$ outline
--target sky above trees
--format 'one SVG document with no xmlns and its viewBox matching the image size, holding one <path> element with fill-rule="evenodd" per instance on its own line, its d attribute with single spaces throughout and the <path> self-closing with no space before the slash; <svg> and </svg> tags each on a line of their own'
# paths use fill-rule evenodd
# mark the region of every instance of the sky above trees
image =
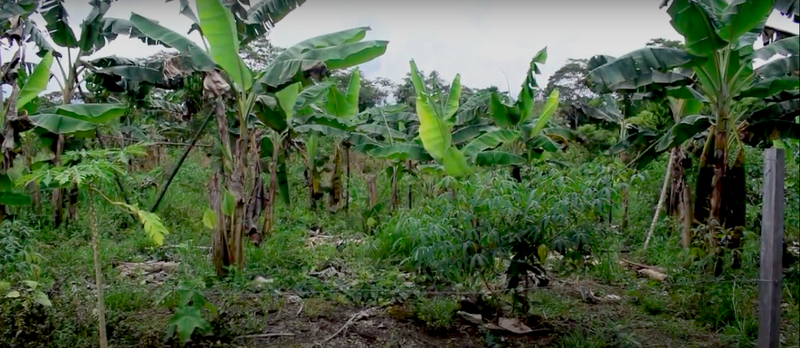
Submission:
<svg viewBox="0 0 800 348">
<path fill-rule="evenodd" d="M 439 72 L 445 81 L 451 81 L 457 72 L 462 74 L 462 84 L 475 88 L 494 86 L 517 93 L 530 60 L 541 48 L 547 46 L 549 56 L 539 81 L 544 86 L 549 76 L 571 59 L 586 59 L 596 54 L 618 56 L 639 48 L 653 38 L 682 39 L 672 28 L 666 10 L 657 8 L 661 0 L 619 0 L 612 2 L 577 0 L 541 1 L 499 0 L 488 1 L 466 0 L 459 1 L 423 0 L 308 0 L 305 4 L 288 15 L 270 34 L 273 45 L 285 47 L 314 36 L 359 26 L 369 26 L 373 29 L 367 36 L 371 39 L 390 40 L 386 54 L 360 68 L 368 78 L 384 77 L 401 84 L 409 69 L 409 60 L 414 58 L 421 70 Z M 119 0 L 112 5 L 106 17 L 129 18 L 132 11 L 155 20 L 176 31 L 187 33 L 191 21 L 179 14 L 179 1 L 149 0 Z M 115 55 L 131 58 L 142 58 L 158 52 L 160 47 L 147 46 L 136 40 L 119 38 L 92 57 Z M 74 30 L 79 33 L 81 20 L 88 14 L 90 7 L 85 1 L 69 0 L 67 6 Z M 797 33 L 797 24 L 775 12 L 767 24 Z M 193 33 L 190 37 L 199 42 L 199 35 Z M 57 89 L 54 81 L 50 89 Z"/>
</svg>

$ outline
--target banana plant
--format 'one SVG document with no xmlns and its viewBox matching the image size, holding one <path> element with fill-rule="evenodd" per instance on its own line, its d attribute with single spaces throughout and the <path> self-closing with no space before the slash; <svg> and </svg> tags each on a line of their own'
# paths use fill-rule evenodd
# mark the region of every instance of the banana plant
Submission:
<svg viewBox="0 0 800 348">
<path fill-rule="evenodd" d="M 39 48 L 37 54 L 44 59 L 52 59 L 58 66 L 61 73 L 60 79 L 56 78 L 61 90 L 62 103 L 66 105 L 71 104 L 76 92 L 81 89 L 84 68 L 81 63 L 85 57 L 93 54 L 120 35 L 126 35 L 147 42 L 132 26 L 127 20 L 105 17 L 112 1 L 108 0 L 91 1 L 91 11 L 80 26 L 81 30 L 78 37 L 69 24 L 69 17 L 62 0 L 47 0 L 42 2 L 22 1 L 11 6 L 4 6 L 0 11 L 0 20 L 4 26 L 7 20 L 14 28 L 12 36 L 20 42 L 32 43 Z M 52 147 L 55 156 L 52 161 L 57 165 L 61 163 L 60 157 L 69 142 L 68 133 L 59 133 Z M 53 190 L 54 218 L 56 225 L 61 224 L 63 213 L 63 200 L 62 189 Z M 40 31 L 31 16 L 38 13 L 46 23 L 47 34 Z M 51 42 L 67 51 L 66 63 L 61 61 L 65 58 L 51 46 Z M 70 188 L 70 194 L 74 196 L 77 188 Z M 70 208 L 73 212 L 76 207 L 72 204 Z M 48 70 L 48 81 L 50 75 Z"/>
<path fill-rule="evenodd" d="M 460 75 L 456 75 L 446 98 L 431 93 L 426 90 L 414 61 L 410 61 L 412 82 L 415 86 L 417 115 L 420 123 L 418 133 L 424 148 L 443 168 L 446 174 L 453 177 L 461 177 L 473 172 L 469 162 L 482 166 L 510 165 L 526 163 L 525 159 L 510 152 L 492 150 L 500 145 L 517 142 L 521 139 L 529 141 L 535 139 L 540 142 L 544 138 L 548 139 L 543 143 L 556 145 L 546 137 L 539 135 L 557 108 L 558 100 L 558 90 L 553 91 L 547 101 L 543 111 L 534 124 L 529 124 L 533 115 L 533 88 L 536 84 L 532 73 L 538 70 L 537 62 L 542 62 L 546 57 L 546 51 L 542 50 L 533 59 L 518 99 L 511 105 L 496 92 L 491 93 L 490 112 L 496 123 L 502 127 L 486 131 L 466 132 L 464 138 L 469 139 L 469 143 L 460 148 L 453 144 L 453 126 L 458 120 L 454 118 L 459 108 L 460 86 Z"/>
<path fill-rule="evenodd" d="M 390 202 L 393 209 L 398 207 L 400 202 L 399 185 L 400 181 L 404 175 L 408 174 L 416 176 L 418 172 L 416 168 L 417 164 L 428 162 L 433 159 L 415 137 L 419 128 L 418 116 L 413 113 L 404 111 L 407 106 L 400 104 L 394 105 L 374 107 L 363 112 L 364 122 L 358 129 L 371 139 L 376 139 L 375 143 L 363 143 L 357 148 L 371 158 L 390 161 L 390 165 L 385 168 L 391 183 L 391 191 Z M 412 205 L 411 187 L 409 187 L 408 196 L 408 205 Z M 370 175 L 369 179 L 374 179 L 374 175 Z"/>
<path fill-rule="evenodd" d="M 0 98 L 0 119 L 2 119 L 2 128 L 0 132 L 2 156 L 2 165 L 0 169 L 0 175 L 7 180 L 7 173 L 11 168 L 17 153 L 17 144 L 20 139 L 20 134 L 27 130 L 31 127 L 27 115 L 26 106 L 36 104 L 31 101 L 45 88 L 49 77 L 49 68 L 52 61 L 52 54 L 47 53 L 42 61 L 31 70 L 25 61 L 24 29 L 27 22 L 20 14 L 10 15 L 2 17 L 3 38 L 7 38 L 12 47 L 16 43 L 18 48 L 9 62 L 4 65 L 0 71 L 3 84 L 7 83 L 11 85 L 12 91 L 8 99 L 4 101 Z M 2 220 L 6 212 L 5 205 L 26 205 L 30 203 L 29 196 L 15 193 L 10 185 L 4 182 L 0 201 L 0 220 Z M 20 6 L 18 13 L 24 13 L 33 9 Z"/>
<path fill-rule="evenodd" d="M 418 134 L 424 148 L 442 167 L 446 174 L 453 177 L 462 177 L 471 173 L 472 169 L 467 162 L 467 158 L 452 142 L 452 134 L 453 122 L 452 117 L 457 112 L 461 89 L 460 80 L 460 74 L 456 75 L 451 85 L 450 90 L 446 98 L 441 98 L 437 95 L 430 93 L 425 86 L 415 63 L 412 59 L 410 62 L 412 83 L 415 89 L 416 99 L 416 111 L 419 123 Z"/>
<path fill-rule="evenodd" d="M 717 250 L 722 231 L 733 231 L 729 245 L 733 250 L 733 268 L 739 267 L 740 261 L 741 229 L 744 224 L 745 211 L 744 144 L 749 134 L 757 135 L 756 140 L 775 140 L 800 137 L 798 125 L 794 119 L 797 114 L 798 67 L 800 60 L 796 38 L 783 39 L 757 50 L 753 47 L 769 16 L 779 3 L 769 0 L 742 0 L 709 2 L 690 0 L 664 1 L 673 28 L 685 38 L 686 51 L 676 50 L 670 55 L 635 55 L 642 50 L 630 53 L 627 61 L 618 60 L 601 66 L 590 73 L 589 78 L 613 89 L 615 84 L 636 82 L 655 70 L 662 71 L 678 67 L 690 68 L 699 81 L 691 86 L 675 86 L 667 94 L 679 99 L 694 99 L 711 108 L 711 115 L 693 115 L 684 118 L 659 140 L 656 151 L 666 151 L 705 131 L 709 132 L 701 158 L 694 213 L 696 219 L 709 227 L 709 248 Z M 770 59 L 776 55 L 784 55 L 755 68 L 754 59 Z M 713 270 L 718 274 L 722 272 L 722 259 L 718 257 Z"/>
<path fill-rule="evenodd" d="M 306 40 L 291 47 L 278 56 L 263 73 L 267 88 L 284 85 L 281 71 L 292 65 L 293 57 L 317 46 L 317 56 L 328 57 L 326 62 L 310 64 L 306 71 L 295 78 L 296 82 L 282 89 L 280 93 L 259 98 L 260 104 L 256 113 L 262 125 L 267 127 L 283 138 L 283 142 L 276 143 L 276 139 L 265 140 L 271 144 L 268 149 L 278 143 L 283 154 L 284 143 L 295 134 L 305 136 L 305 158 L 307 165 L 307 182 L 310 204 L 314 207 L 325 191 L 330 192 L 332 206 L 338 205 L 341 198 L 341 144 L 345 149 L 344 161 L 349 163 L 349 146 L 367 138 L 358 136 L 356 129 L 358 119 L 353 116 L 357 114 L 359 78 L 357 73 L 352 76 L 348 89 L 344 94 L 328 81 L 316 83 L 309 79 L 315 75 L 321 79 L 325 69 L 342 69 L 357 65 L 384 54 L 387 41 L 361 41 L 370 27 L 361 27 L 328 34 Z M 318 141 L 322 135 L 332 137 L 337 140 L 333 157 L 333 169 L 325 167 L 326 159 L 318 157 Z M 289 204 L 288 187 L 284 170 L 278 170 L 278 183 L 285 202 Z M 324 187 L 320 184 L 319 177 L 322 171 L 332 171 L 331 185 Z M 285 154 L 279 157 L 279 168 L 285 168 Z M 262 152 L 262 159 L 270 156 Z"/>
<path fill-rule="evenodd" d="M 307 165 L 306 169 L 310 203 L 313 210 L 316 206 L 316 202 L 321 196 L 319 178 L 321 171 L 317 163 L 318 142 L 323 131 L 315 130 L 311 124 L 316 124 L 320 126 L 333 127 L 341 131 L 351 130 L 355 125 L 354 121 L 358 113 L 358 101 L 360 86 L 360 73 L 358 67 L 353 71 L 346 90 L 342 93 L 333 83 L 325 83 L 326 89 L 321 107 L 322 114 L 317 113 L 317 116 L 305 119 L 305 123 L 308 123 L 308 127 L 303 127 L 299 129 L 306 132 L 307 158 Z M 342 197 L 342 156 L 349 172 L 349 143 L 344 142 L 349 133 L 334 132 L 330 134 L 334 139 L 333 153 L 331 157 L 331 178 L 327 188 L 330 197 L 329 209 L 338 210 Z M 314 123 L 318 120 L 322 121 L 326 117 L 331 117 L 335 119 L 328 122 Z M 341 155 L 343 146 L 345 150 L 345 156 Z M 348 200 L 347 195 L 343 199 Z M 346 193 L 348 188 L 344 188 Z"/>
<path fill-rule="evenodd" d="M 307 166 L 313 160 L 313 172 L 325 162 L 317 158 L 316 144 L 320 134 L 345 138 L 352 127 L 347 123 L 326 115 L 318 105 L 332 84 L 324 81 L 304 88 L 302 82 L 296 82 L 275 93 L 259 96 L 261 102 L 257 105 L 255 113 L 258 118 L 258 128 L 261 132 L 259 153 L 262 162 L 269 161 L 270 165 L 262 165 L 262 170 L 269 168 L 269 186 L 263 203 L 265 216 L 263 231 L 268 234 L 273 224 L 275 198 L 278 190 L 285 203 L 290 205 L 289 186 L 286 168 L 286 162 L 291 139 L 298 136 L 306 136 L 305 142 L 306 148 L 305 155 Z M 314 187 L 314 195 L 319 191 L 319 181 Z"/>
<path fill-rule="evenodd" d="M 8 170 L 16 155 L 15 147 L 21 133 L 32 129 L 45 144 L 49 142 L 57 144 L 63 148 L 65 144 L 57 139 L 64 136 L 93 137 L 97 125 L 110 121 L 124 114 L 124 108 L 114 104 L 72 104 L 56 106 L 39 110 L 37 100 L 38 95 L 45 90 L 51 76 L 50 70 L 54 59 L 54 53 L 48 51 L 27 78 L 22 87 L 15 87 L 2 113 L 4 121 L 3 138 L 4 170 Z M 60 212 L 62 200 L 53 200 L 57 205 L 56 214 Z M 75 217 L 76 207 L 73 203 L 70 207 L 71 216 Z M 52 162 L 60 161 L 57 155 Z M 61 221 L 59 214 L 56 223 Z M 58 188 L 53 192 L 60 192 Z"/>
<path fill-rule="evenodd" d="M 565 132 L 552 128 L 545 128 L 558 107 L 559 92 L 555 88 L 548 97 L 538 117 L 534 117 L 535 109 L 534 97 L 538 86 L 535 78 L 535 74 L 540 74 L 539 64 L 545 64 L 547 57 L 547 48 L 545 47 L 532 58 L 520 91 L 516 100 L 512 100 L 507 96 L 496 91 L 491 92 L 489 106 L 489 113 L 496 125 L 501 128 L 482 135 L 471 144 L 467 146 L 470 153 L 498 146 L 502 143 L 509 144 L 512 152 L 494 151 L 488 151 L 477 154 L 476 161 L 479 165 L 512 165 L 512 175 L 518 182 L 522 180 L 519 173 L 519 165 L 530 163 L 533 159 L 541 157 L 543 151 L 555 152 L 560 149 L 551 137 L 565 137 Z M 525 157 L 519 157 L 518 153 L 523 153 Z"/>
<path fill-rule="evenodd" d="M 218 129 L 219 164 L 211 178 L 210 191 L 212 207 L 217 218 L 214 242 L 214 263 L 218 275 L 225 275 L 225 267 L 234 265 L 240 268 L 244 266 L 243 235 L 259 234 L 251 215 L 246 213 L 245 204 L 250 201 L 254 179 L 247 181 L 247 176 L 255 177 L 261 173 L 253 173 L 248 163 L 254 160 L 258 162 L 255 133 L 251 129 L 258 121 L 269 126 L 285 137 L 287 126 L 293 115 L 292 108 L 302 85 L 308 85 L 325 70 L 350 67 L 370 60 L 385 52 L 386 41 L 361 41 L 369 28 L 359 28 L 321 36 L 304 41 L 288 49 L 276 58 L 265 71 L 254 76 L 239 55 L 240 36 L 233 13 L 218 0 L 196 0 L 198 27 L 210 46 L 206 51 L 187 38 L 133 12 L 130 20 L 146 37 L 177 49 L 181 54 L 190 56 L 193 69 L 205 72 L 204 85 L 205 93 L 215 100 L 215 113 Z M 282 141 L 274 135 L 273 148 L 278 149 Z M 234 116 L 231 124 L 229 114 Z M 229 131 L 231 126 L 238 129 Z"/>
</svg>

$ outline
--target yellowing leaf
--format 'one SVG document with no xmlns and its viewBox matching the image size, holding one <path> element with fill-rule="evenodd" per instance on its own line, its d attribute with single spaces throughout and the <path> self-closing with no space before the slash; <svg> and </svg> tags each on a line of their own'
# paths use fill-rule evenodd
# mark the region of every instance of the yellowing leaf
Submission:
<svg viewBox="0 0 800 348">
<path fill-rule="evenodd" d="M 169 234 L 169 232 L 162 222 L 159 216 L 154 213 L 142 210 L 135 206 L 119 202 L 113 202 L 112 200 L 111 204 L 122 207 L 127 209 L 136 215 L 142 224 L 146 234 L 157 246 L 163 245 L 165 235 Z"/>
<path fill-rule="evenodd" d="M 21 296 L 20 292 L 15 290 L 16 291 L 12 291 L 5 295 L 7 296 L 4 297 L 9 298 L 19 298 Z"/>
<path fill-rule="evenodd" d="M 164 241 L 164 236 L 169 233 L 168 231 L 161 221 L 161 220 L 156 214 L 141 210 L 138 210 L 138 216 L 140 220 L 143 225 L 145 232 L 152 241 L 158 246 L 163 245 Z"/>
<path fill-rule="evenodd" d="M 215 229 L 217 224 L 217 217 L 215 212 L 207 208 L 203 215 L 203 223 L 207 228 L 211 229 Z"/>
<path fill-rule="evenodd" d="M 537 253 L 541 264 L 544 264 L 547 258 L 548 254 L 548 248 L 546 245 L 542 244 L 537 249 Z"/>
</svg>

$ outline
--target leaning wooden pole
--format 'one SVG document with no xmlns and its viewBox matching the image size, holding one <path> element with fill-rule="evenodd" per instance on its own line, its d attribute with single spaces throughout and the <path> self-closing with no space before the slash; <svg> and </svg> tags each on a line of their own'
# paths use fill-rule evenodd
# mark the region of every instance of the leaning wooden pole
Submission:
<svg viewBox="0 0 800 348">
<path fill-rule="evenodd" d="M 187 145 L 178 162 L 171 172 L 170 175 L 162 185 L 161 189 L 153 205 L 150 210 L 150 212 L 155 212 L 166 193 L 168 188 L 181 167 L 183 163 L 199 139 L 203 131 L 209 122 L 213 118 L 214 114 L 212 111 L 206 118 L 200 127 L 196 132 L 191 142 Z"/>
<path fill-rule="evenodd" d="M 668 165 L 666 170 L 664 179 L 659 199 L 653 219 L 646 235 L 645 241 L 643 246 L 643 250 L 647 249 L 650 239 L 654 230 L 665 201 L 670 179 L 675 152 L 674 149 L 670 153 L 668 161 Z"/>
</svg>

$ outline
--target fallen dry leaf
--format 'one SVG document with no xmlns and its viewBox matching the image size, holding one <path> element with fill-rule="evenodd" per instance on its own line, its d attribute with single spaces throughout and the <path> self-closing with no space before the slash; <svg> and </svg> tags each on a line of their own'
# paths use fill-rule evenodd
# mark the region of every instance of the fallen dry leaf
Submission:
<svg viewBox="0 0 800 348">
<path fill-rule="evenodd" d="M 483 322 L 481 314 L 473 314 L 461 311 L 458 311 L 457 314 L 466 320 L 474 324 L 480 324 Z"/>
<path fill-rule="evenodd" d="M 534 331 L 529 327 L 525 325 L 515 318 L 505 318 L 501 317 L 498 321 L 498 326 L 501 328 L 516 334 L 526 334 Z"/>
<path fill-rule="evenodd" d="M 662 281 L 666 280 L 667 276 L 666 274 L 650 269 L 645 268 L 638 271 L 639 274 L 646 276 L 651 279 L 653 280 Z"/>
</svg>

